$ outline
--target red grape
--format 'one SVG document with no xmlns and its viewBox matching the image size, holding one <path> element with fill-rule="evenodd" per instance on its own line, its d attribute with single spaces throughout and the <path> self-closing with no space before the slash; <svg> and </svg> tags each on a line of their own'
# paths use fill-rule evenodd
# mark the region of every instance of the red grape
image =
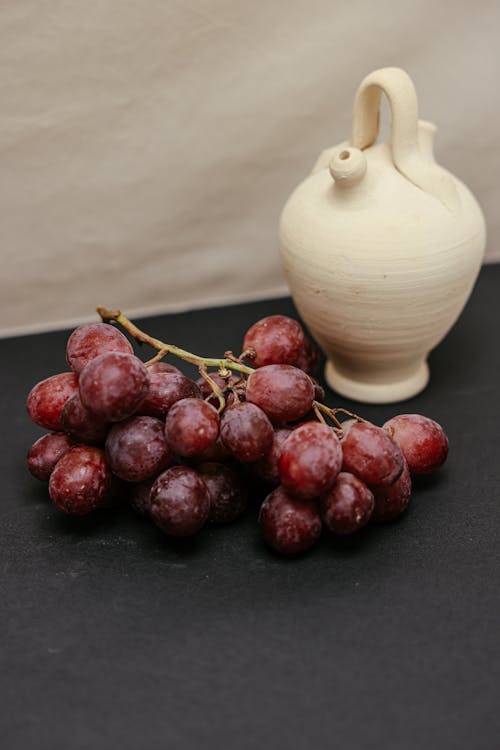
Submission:
<svg viewBox="0 0 500 750">
<path fill-rule="evenodd" d="M 347 472 L 340 472 L 332 488 L 320 498 L 320 507 L 323 519 L 327 527 L 336 534 L 347 535 L 359 530 L 370 520 L 374 507 L 374 496 L 368 487 L 354 475 Z"/>
<path fill-rule="evenodd" d="M 342 465 L 342 451 L 340 443 L 336 435 L 331 428 L 318 422 L 308 422 L 295 429 L 286 441 L 282 449 L 278 465 L 281 482 L 287 491 L 297 497 L 304 499 L 313 499 L 329 489 L 333 485 Z"/>
<path fill-rule="evenodd" d="M 50 377 L 36 384 L 30 392 L 27 398 L 27 409 L 30 419 L 38 425 L 48 430 L 59 431 L 63 430 L 61 415 L 63 408 L 68 399 L 78 390 L 78 376 L 71 372 L 64 372 Z"/>
<path fill-rule="evenodd" d="M 262 459 L 272 447 L 274 431 L 271 423 L 265 413 L 257 405 L 248 402 L 236 403 L 224 410 L 221 421 L 220 433 L 222 441 L 236 459 L 244 463 L 251 463 Z"/>
<path fill-rule="evenodd" d="M 208 403 L 202 400 L 194 398 L 185 398 L 175 403 L 168 411 L 165 428 L 165 435 L 170 446 L 177 455 L 188 457 L 199 455 L 210 448 L 215 442 L 218 436 L 220 420 L 216 409 Z"/>
<path fill-rule="evenodd" d="M 259 523 L 264 540 L 273 549 L 283 554 L 296 554 L 304 551 L 311 547 L 318 539 L 321 533 L 321 520 L 316 503 L 299 499 L 289 495 L 283 487 L 279 486 L 263 502 L 259 516 Z"/>
<path fill-rule="evenodd" d="M 205 483 L 209 493 L 211 506 L 209 520 L 218 523 L 225 523 L 233 521 L 243 513 L 246 507 L 247 499 L 247 492 L 237 473 L 225 465 L 214 462 L 207 462 L 198 466 L 197 470 Z"/>
<path fill-rule="evenodd" d="M 110 324 L 100 322 L 82 325 L 74 330 L 68 340 L 66 350 L 67 362 L 73 371 L 80 373 L 91 360 L 100 355 L 107 352 L 121 352 L 127 354 L 133 354 L 133 349 L 131 344 L 121 332 Z"/>
<path fill-rule="evenodd" d="M 97 444 L 104 441 L 110 426 L 108 422 L 88 410 L 82 403 L 78 391 L 67 401 L 63 409 L 61 419 L 65 431 L 71 435 L 75 440 L 89 444 Z"/>
<path fill-rule="evenodd" d="M 359 422 L 350 420 L 343 423 L 344 435 L 342 439 L 343 463 L 343 470 L 354 474 L 368 486 L 382 484 L 391 484 L 403 472 L 404 458 L 398 445 L 385 430 L 367 422 Z"/>
<path fill-rule="evenodd" d="M 266 365 L 251 373 L 247 381 L 246 394 L 247 401 L 254 403 L 264 411 L 273 423 L 278 424 L 286 422 L 292 422 L 301 418 L 311 409 L 314 398 L 314 387 L 309 377 L 302 371 L 292 365 Z"/>
<path fill-rule="evenodd" d="M 245 335 L 243 343 L 243 350 L 253 349 L 256 356 L 251 358 L 252 364 L 257 368 L 271 364 L 292 364 L 300 354 L 304 346 L 305 336 L 302 328 L 297 321 L 282 315 L 273 315 L 264 318 L 252 325 Z"/>
<path fill-rule="evenodd" d="M 152 488 L 150 498 L 150 514 L 155 524 L 167 534 L 178 537 L 190 536 L 198 531 L 207 521 L 210 513 L 210 496 L 206 485 L 200 476 L 192 469 L 182 466 L 175 466 L 162 473 L 156 480 Z"/>
<path fill-rule="evenodd" d="M 253 465 L 254 473 L 261 479 L 271 484 L 280 485 L 280 479 L 278 465 L 284 443 L 291 434 L 291 429 L 287 428 L 277 428 L 274 433 L 272 446 L 269 452 L 260 460 Z"/>
<path fill-rule="evenodd" d="M 408 464 L 411 475 L 427 474 L 433 472 L 443 464 L 447 457 L 449 444 L 446 434 L 441 426 L 430 418 L 417 414 L 402 414 L 394 417 L 382 425 L 392 436 L 399 445 Z"/>
<path fill-rule="evenodd" d="M 171 406 L 178 401 L 185 398 L 197 397 L 201 395 L 198 386 L 191 380 L 183 374 L 179 372 L 158 372 L 151 374 L 149 389 L 145 397 L 141 402 L 137 410 L 138 414 L 153 416 L 164 420 Z"/>
<path fill-rule="evenodd" d="M 389 485 L 377 486 L 371 486 L 375 500 L 375 508 L 372 516 L 372 520 L 377 521 L 388 521 L 393 519 L 400 515 L 405 509 L 409 503 L 411 492 L 411 479 L 409 469 L 405 461 L 403 470 L 399 478 Z"/>
<path fill-rule="evenodd" d="M 73 439 L 62 433 L 51 433 L 43 436 L 36 441 L 31 447 L 28 453 L 27 459 L 28 469 L 34 477 L 43 481 L 48 481 L 51 474 L 57 463 L 74 445 Z"/>
<path fill-rule="evenodd" d="M 112 487 L 112 473 L 105 459 L 104 452 L 96 447 L 76 446 L 67 452 L 57 463 L 50 477 L 49 486 L 49 492 L 51 499 L 59 509 L 70 515 L 84 515 L 105 504 L 110 495 Z"/>
<path fill-rule="evenodd" d="M 145 480 L 160 473 L 171 463 L 173 457 L 164 435 L 164 424 L 156 418 L 145 416 L 135 416 L 114 425 L 111 429 L 106 440 L 105 450 L 108 461 L 114 474 L 125 481 L 137 482 Z"/>
<path fill-rule="evenodd" d="M 107 352 L 91 360 L 80 375 L 79 390 L 82 402 L 89 410 L 106 420 L 117 422 L 133 414 L 147 393 L 149 385 L 149 375 L 147 369 L 141 361 L 133 355 L 116 352 Z"/>
</svg>

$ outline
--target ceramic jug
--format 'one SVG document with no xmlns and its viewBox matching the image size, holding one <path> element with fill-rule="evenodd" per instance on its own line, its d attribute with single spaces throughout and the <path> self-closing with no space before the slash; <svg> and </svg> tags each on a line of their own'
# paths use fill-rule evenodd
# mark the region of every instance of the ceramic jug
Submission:
<svg viewBox="0 0 500 750">
<path fill-rule="evenodd" d="M 384 68 L 371 73 L 361 83 L 355 96 L 351 139 L 323 152 L 312 172 L 295 190 L 284 207 L 280 222 L 280 247 L 285 275 L 297 308 L 327 358 L 326 380 L 335 391 L 352 399 L 374 403 L 387 403 L 407 399 L 422 390 L 429 380 L 427 356 L 454 324 L 469 297 L 482 262 L 486 237 L 483 214 L 474 197 L 464 184 L 436 163 L 432 150 L 436 126 L 418 119 L 417 95 L 411 78 L 400 68 Z M 390 142 L 377 144 L 381 93 L 389 100 L 392 124 Z"/>
</svg>

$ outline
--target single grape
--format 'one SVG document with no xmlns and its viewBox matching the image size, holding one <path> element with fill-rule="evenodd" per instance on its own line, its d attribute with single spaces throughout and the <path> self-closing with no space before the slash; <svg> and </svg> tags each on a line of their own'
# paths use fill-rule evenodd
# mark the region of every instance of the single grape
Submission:
<svg viewBox="0 0 500 750">
<path fill-rule="evenodd" d="M 88 444 L 98 444 L 104 442 L 110 426 L 108 422 L 94 414 L 83 405 L 78 391 L 65 403 L 62 413 L 61 419 L 65 432 L 69 433 L 75 440 Z"/>
<path fill-rule="evenodd" d="M 162 361 L 158 361 L 147 367 L 150 375 L 158 373 L 175 373 L 182 374 L 181 370 L 175 366 L 169 363 Z"/>
<path fill-rule="evenodd" d="M 375 486 L 371 487 L 375 500 L 375 506 L 372 517 L 373 521 L 386 521 L 393 520 L 403 512 L 407 506 L 409 502 L 411 494 L 411 480 L 409 468 L 405 460 L 403 470 L 399 478 L 389 485 Z"/>
<path fill-rule="evenodd" d="M 80 326 L 73 331 L 68 340 L 66 350 L 67 362 L 73 371 L 80 373 L 91 360 L 106 352 L 119 352 L 127 354 L 133 354 L 133 349 L 131 344 L 125 336 L 116 328 L 112 325 L 100 322 L 87 324 Z"/>
<path fill-rule="evenodd" d="M 106 461 L 103 451 L 95 447 L 77 446 L 67 452 L 57 463 L 50 477 L 49 486 L 49 492 L 51 499 L 58 508 L 69 515 L 84 515 L 104 505 L 109 498 L 112 490 L 112 473 Z"/>
<path fill-rule="evenodd" d="M 201 395 L 198 386 L 191 380 L 182 373 L 166 372 L 157 372 L 150 375 L 150 383 L 148 392 L 145 397 L 141 402 L 137 410 L 137 414 L 156 417 L 164 420 L 170 408 L 175 403 L 185 398 L 196 398 Z"/>
<path fill-rule="evenodd" d="M 79 390 L 82 403 L 91 411 L 106 420 L 113 422 L 118 422 L 132 415 L 146 395 L 149 387 L 149 373 L 143 363 L 133 355 L 116 352 L 107 352 L 91 360 L 81 373 L 79 383 Z"/>
<path fill-rule="evenodd" d="M 48 481 L 53 470 L 58 462 L 74 445 L 73 440 L 68 436 L 62 433 L 51 433 L 43 436 L 36 441 L 31 447 L 28 453 L 27 459 L 28 469 L 34 477 L 43 481 Z"/>
<path fill-rule="evenodd" d="M 264 411 L 273 423 L 278 424 L 296 421 L 308 413 L 312 406 L 314 398 L 314 387 L 309 377 L 302 371 L 292 365 L 266 365 L 251 373 L 247 380 L 246 395 L 247 401 L 254 403 Z"/>
<path fill-rule="evenodd" d="M 226 465 L 214 462 L 205 462 L 197 467 L 198 472 L 205 483 L 209 493 L 211 506 L 209 520 L 216 523 L 225 523 L 233 521 L 244 512 L 247 502 L 247 492 L 237 473 Z"/>
<path fill-rule="evenodd" d="M 247 402 L 236 403 L 224 410 L 221 421 L 220 432 L 222 441 L 236 459 L 244 463 L 251 463 L 262 459 L 272 447 L 274 431 L 271 423 L 265 413 L 257 405 Z"/>
<path fill-rule="evenodd" d="M 65 372 L 50 377 L 38 383 L 33 387 L 28 395 L 26 404 L 29 417 L 36 424 L 48 430 L 63 431 L 61 416 L 64 405 L 71 396 L 78 391 L 78 377 L 75 373 Z"/>
<path fill-rule="evenodd" d="M 278 465 L 282 485 L 290 494 L 303 499 L 314 499 L 331 488 L 342 466 L 342 451 L 340 443 L 336 435 L 331 428 L 318 422 L 308 422 L 295 429 L 286 441 L 282 449 Z"/>
<path fill-rule="evenodd" d="M 168 442 L 174 453 L 180 456 L 190 457 L 201 454 L 212 446 L 218 437 L 220 420 L 216 409 L 208 403 L 202 400 L 194 398 L 187 398 L 175 403 L 168 412 L 165 427 L 165 434 Z"/>
<path fill-rule="evenodd" d="M 346 535 L 353 533 L 367 524 L 373 512 L 374 506 L 374 496 L 370 489 L 354 475 L 347 472 L 340 472 L 332 488 L 320 498 L 320 508 L 323 520 L 328 528 L 335 534 Z"/>
<path fill-rule="evenodd" d="M 154 477 L 138 483 L 130 483 L 128 486 L 128 494 L 130 504 L 134 510 L 142 516 L 149 517 L 150 513 L 150 496 L 152 487 L 157 477 Z"/>
<path fill-rule="evenodd" d="M 160 473 L 171 463 L 173 456 L 164 436 L 164 424 L 156 418 L 145 416 L 134 416 L 114 425 L 111 429 L 107 437 L 105 446 L 106 456 L 114 474 L 125 481 L 134 482 L 143 481 Z"/>
<path fill-rule="evenodd" d="M 292 364 L 310 375 L 314 375 L 318 367 L 319 361 L 319 352 L 315 344 L 310 339 L 306 338 L 305 339 L 304 345 L 297 358 Z M 317 400 L 323 400 L 321 399 L 316 399 Z"/>
<path fill-rule="evenodd" d="M 251 358 L 252 364 L 257 368 L 272 364 L 291 364 L 296 360 L 303 348 L 305 339 L 303 329 L 297 321 L 282 315 L 272 315 L 258 321 L 250 327 L 245 335 L 243 343 L 243 350 L 253 349 L 256 356 Z"/>
<path fill-rule="evenodd" d="M 399 445 L 408 464 L 411 475 L 429 474 L 439 468 L 447 458 L 449 445 L 447 436 L 442 427 L 432 419 L 418 414 L 402 414 L 394 417 L 384 424 L 383 428 L 387 430 Z"/>
<path fill-rule="evenodd" d="M 278 552 L 288 555 L 302 552 L 310 548 L 320 537 L 322 525 L 316 503 L 299 499 L 289 495 L 283 487 L 279 485 L 263 502 L 259 516 L 259 524 L 264 539 L 269 546 Z"/>
<path fill-rule="evenodd" d="M 354 474 L 367 485 L 390 484 L 396 480 L 403 470 L 404 458 L 398 445 L 385 430 L 367 422 L 359 422 L 352 419 L 343 423 L 344 435 L 341 442 L 343 454 L 343 470 Z"/>
<path fill-rule="evenodd" d="M 162 473 L 156 480 L 152 488 L 150 498 L 150 514 L 155 524 L 167 534 L 178 537 L 190 536 L 198 531 L 207 522 L 210 512 L 210 498 L 208 488 L 200 476 L 193 469 L 183 466 L 175 466 Z"/>
<path fill-rule="evenodd" d="M 278 464 L 284 444 L 287 439 L 291 434 L 292 430 L 288 428 L 277 428 L 274 432 L 272 447 L 264 457 L 253 465 L 255 475 L 264 481 L 276 485 L 280 485 L 280 480 Z"/>
</svg>

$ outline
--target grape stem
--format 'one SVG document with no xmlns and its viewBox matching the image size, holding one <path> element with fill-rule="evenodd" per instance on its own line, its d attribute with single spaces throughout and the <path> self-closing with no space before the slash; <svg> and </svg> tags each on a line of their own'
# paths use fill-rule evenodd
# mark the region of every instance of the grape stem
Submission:
<svg viewBox="0 0 500 750">
<path fill-rule="evenodd" d="M 249 376 L 255 369 L 244 364 L 241 359 L 247 354 L 254 354 L 253 350 L 244 353 L 238 358 L 228 351 L 223 358 L 212 358 L 204 357 L 194 354 L 172 344 L 169 344 L 151 336 L 140 329 L 119 310 L 110 310 L 102 306 L 98 306 L 97 311 L 104 323 L 115 323 L 119 325 L 126 331 L 138 342 L 147 344 L 157 350 L 157 354 L 145 363 L 147 367 L 159 361 L 166 355 L 170 354 L 196 366 L 204 380 L 208 383 L 219 402 L 219 413 L 225 408 L 225 399 L 222 391 L 215 381 L 209 375 L 207 368 L 217 368 L 220 375 L 226 379 L 230 370 L 236 371 Z M 312 406 L 319 421 L 323 421 L 322 414 L 326 415 L 335 425 L 334 429 L 337 433 L 342 431 L 342 423 L 335 415 L 342 413 L 361 422 L 367 421 L 361 417 L 341 407 L 331 408 L 318 401 L 314 401 Z"/>
<path fill-rule="evenodd" d="M 199 356 L 178 347 L 174 345 L 163 342 L 147 334 L 141 330 L 120 311 L 113 311 L 109 310 L 104 307 L 98 307 L 97 311 L 103 322 L 114 322 L 118 324 L 132 336 L 138 342 L 145 343 L 158 350 L 158 354 L 146 364 L 149 365 L 160 360 L 167 354 L 171 354 L 198 367 L 202 367 L 206 369 L 210 367 L 218 369 L 223 376 L 226 370 L 234 370 L 248 375 L 252 373 L 254 369 L 230 358 L 211 358 Z"/>
</svg>

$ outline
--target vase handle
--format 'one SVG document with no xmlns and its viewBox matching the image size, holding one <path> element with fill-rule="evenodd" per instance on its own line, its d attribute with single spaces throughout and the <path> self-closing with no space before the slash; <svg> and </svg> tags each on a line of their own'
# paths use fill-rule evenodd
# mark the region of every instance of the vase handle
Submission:
<svg viewBox="0 0 500 750">
<path fill-rule="evenodd" d="M 391 147 L 393 160 L 396 168 L 415 185 L 436 197 L 452 212 L 457 212 L 460 207 L 459 195 L 451 175 L 441 167 L 421 154 L 418 137 L 418 105 L 415 87 L 410 77 L 404 70 L 394 67 L 390 67 L 377 70 L 366 76 L 358 88 L 354 102 L 351 142 L 352 146 L 362 150 L 374 144 L 378 138 L 380 117 L 380 100 L 383 92 L 386 96 L 390 105 L 392 122 L 391 133 Z"/>
</svg>

